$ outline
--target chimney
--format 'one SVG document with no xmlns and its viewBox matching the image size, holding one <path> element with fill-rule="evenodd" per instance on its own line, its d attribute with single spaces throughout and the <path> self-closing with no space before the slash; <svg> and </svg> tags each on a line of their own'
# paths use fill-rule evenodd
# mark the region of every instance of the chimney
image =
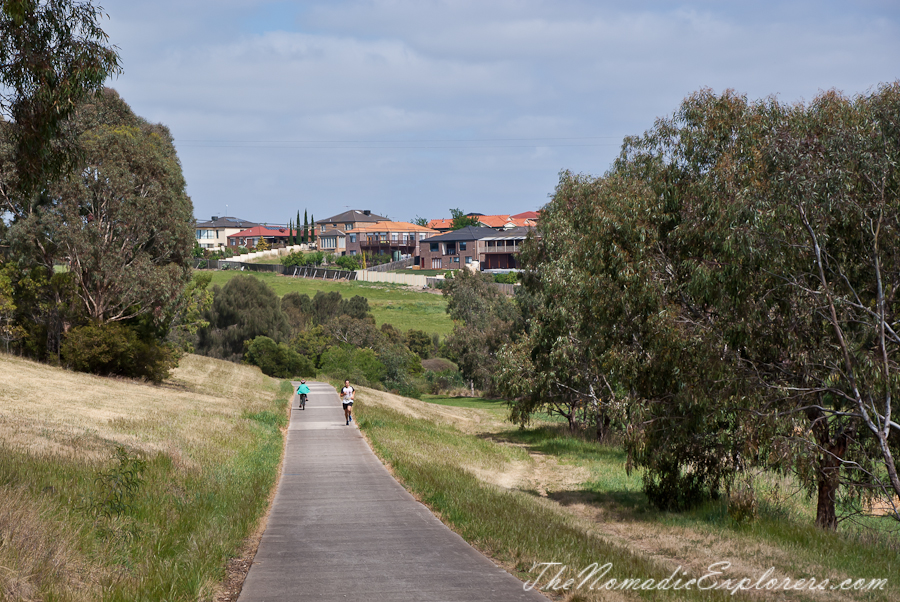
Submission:
<svg viewBox="0 0 900 602">
<path fill-rule="evenodd" d="M 219 217 L 217 216 L 212 216 L 211 219 L 211 221 L 215 221 L 219 219 Z"/>
<path fill-rule="evenodd" d="M 363 213 L 364 215 L 369 216 L 371 215 L 371 210 L 364 210 Z"/>
</svg>

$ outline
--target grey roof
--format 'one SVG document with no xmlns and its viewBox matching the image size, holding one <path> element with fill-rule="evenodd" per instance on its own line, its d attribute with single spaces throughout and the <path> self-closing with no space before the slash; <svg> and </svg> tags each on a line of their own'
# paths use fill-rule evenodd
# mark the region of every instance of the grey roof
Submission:
<svg viewBox="0 0 900 602">
<path fill-rule="evenodd" d="M 320 237 L 328 237 L 333 235 L 340 236 L 346 236 L 345 232 L 337 228 L 333 228 L 317 235 Z"/>
<path fill-rule="evenodd" d="M 482 240 L 495 240 L 515 238 L 519 238 L 524 239 L 533 228 L 524 226 L 520 226 L 504 230 L 498 231 L 492 229 L 493 233 L 491 235 L 483 237 Z"/>
<path fill-rule="evenodd" d="M 444 233 L 424 239 L 423 242 L 447 242 L 462 241 L 479 240 L 497 235 L 498 231 L 491 228 L 485 227 L 468 226 L 460 229 Z"/>
<path fill-rule="evenodd" d="M 195 222 L 197 228 L 237 228 L 242 230 L 261 225 L 251 221 L 233 217 L 226 217 L 218 217 L 214 220 L 202 222 L 198 221 Z"/>
<path fill-rule="evenodd" d="M 388 218 L 371 213 L 367 216 L 363 211 L 357 210 L 350 210 L 343 213 L 325 219 L 317 220 L 316 224 L 327 223 L 345 223 L 366 222 L 389 221 Z"/>
</svg>

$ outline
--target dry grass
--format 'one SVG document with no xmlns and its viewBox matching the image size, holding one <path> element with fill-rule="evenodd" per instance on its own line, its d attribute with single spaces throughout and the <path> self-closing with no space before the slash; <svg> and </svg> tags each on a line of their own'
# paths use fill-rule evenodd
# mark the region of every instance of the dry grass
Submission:
<svg viewBox="0 0 900 602">
<path fill-rule="evenodd" d="M 251 532 L 275 477 L 282 442 L 276 426 L 267 423 L 279 420 L 275 406 L 280 384 L 254 368 L 193 355 L 185 356 L 171 379 L 161 386 L 78 373 L 0 354 L 0 571 L 0 600 L 40 600 L 161 599 L 161 595 L 172 600 L 211 600 L 221 587 L 222 554 L 236 553 L 241 539 Z M 110 457 L 117 446 L 123 446 L 129 455 L 149 462 L 140 493 L 125 515 L 91 517 L 86 509 L 98 487 L 95 476 L 111 467 Z M 190 546 L 203 546 L 201 553 Z"/>
<path fill-rule="evenodd" d="M 238 366 L 199 356 L 189 355 L 183 358 L 172 379 L 160 387 L 135 381 L 106 378 L 54 368 L 19 358 L 0 355 L 0 443 L 34 454 L 72 454 L 84 459 L 106 458 L 113 443 L 117 443 L 146 452 L 165 452 L 178 462 L 191 463 L 192 455 L 201 454 L 216 437 L 241 436 L 241 426 L 235 422 L 242 412 L 265 408 L 274 390 L 270 379 L 262 375 L 257 368 Z"/>
</svg>

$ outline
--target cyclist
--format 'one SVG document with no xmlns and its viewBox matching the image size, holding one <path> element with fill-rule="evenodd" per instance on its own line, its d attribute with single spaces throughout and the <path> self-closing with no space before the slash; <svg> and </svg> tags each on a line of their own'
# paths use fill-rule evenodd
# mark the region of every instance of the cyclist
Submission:
<svg viewBox="0 0 900 602">
<path fill-rule="evenodd" d="M 305 379 L 301 379 L 301 382 L 297 389 L 297 394 L 299 397 L 299 409 L 305 409 L 305 404 L 307 400 L 307 396 L 310 391 L 309 387 L 305 384 Z"/>
</svg>

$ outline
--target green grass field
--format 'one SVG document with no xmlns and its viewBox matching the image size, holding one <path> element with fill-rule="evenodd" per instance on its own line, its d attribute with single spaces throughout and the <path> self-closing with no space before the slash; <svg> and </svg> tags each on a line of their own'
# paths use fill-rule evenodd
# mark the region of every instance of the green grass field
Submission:
<svg viewBox="0 0 900 602">
<path fill-rule="evenodd" d="M 274 273 L 256 272 L 220 271 L 210 271 L 212 278 L 211 285 L 223 286 L 230 279 L 239 273 L 252 275 L 264 281 L 281 297 L 289 292 L 295 292 L 313 297 L 317 291 L 329 292 L 338 291 L 345 299 L 359 294 L 367 299 L 378 327 L 387 322 L 402 331 L 414 329 L 445 336 L 452 331 L 453 324 L 446 312 L 446 302 L 442 295 L 413 291 L 403 286 L 384 283 L 352 282 L 342 282 L 286 277 Z"/>
</svg>

